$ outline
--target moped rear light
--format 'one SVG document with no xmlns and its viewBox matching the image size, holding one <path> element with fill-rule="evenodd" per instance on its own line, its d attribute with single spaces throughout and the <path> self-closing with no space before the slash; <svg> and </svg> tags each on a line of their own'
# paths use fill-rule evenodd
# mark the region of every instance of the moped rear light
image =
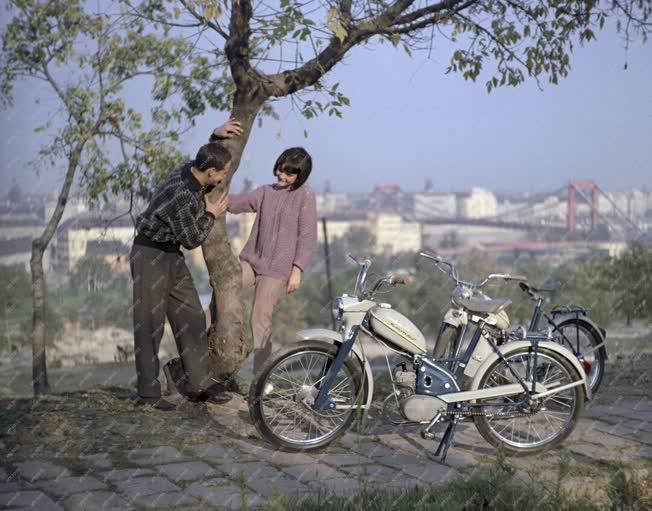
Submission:
<svg viewBox="0 0 652 511">
<path fill-rule="evenodd" d="M 583 360 L 582 363 L 585 374 L 588 375 L 591 373 L 592 369 L 592 365 L 588 362 L 585 360 Z"/>
</svg>

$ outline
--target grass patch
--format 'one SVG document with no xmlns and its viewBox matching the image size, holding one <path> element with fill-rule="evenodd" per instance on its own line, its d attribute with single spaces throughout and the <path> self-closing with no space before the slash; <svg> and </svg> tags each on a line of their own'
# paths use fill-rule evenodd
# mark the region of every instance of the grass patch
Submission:
<svg viewBox="0 0 652 511">
<path fill-rule="evenodd" d="M 606 491 L 607 502 L 596 502 L 590 499 L 590 495 L 574 496 L 563 487 L 570 474 L 568 457 L 562 456 L 557 468 L 557 479 L 551 483 L 536 480 L 526 483 L 516 476 L 516 470 L 500 454 L 488 470 L 477 471 L 468 477 L 462 477 L 441 485 L 429 487 L 417 487 L 400 491 L 366 489 L 352 496 L 319 495 L 312 498 L 290 498 L 283 496 L 272 497 L 265 509 L 271 511 L 391 511 L 399 508 L 418 511 L 450 511 L 455 510 L 476 511 L 561 511 L 636 510 L 650 509 L 652 502 L 645 489 L 649 487 L 650 479 L 643 480 L 621 468 L 611 475 Z"/>
</svg>

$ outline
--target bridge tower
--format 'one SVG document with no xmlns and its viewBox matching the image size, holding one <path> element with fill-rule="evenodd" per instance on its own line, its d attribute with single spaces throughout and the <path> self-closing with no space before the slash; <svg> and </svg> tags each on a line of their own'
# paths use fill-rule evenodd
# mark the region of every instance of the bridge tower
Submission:
<svg viewBox="0 0 652 511">
<path fill-rule="evenodd" d="M 576 225 L 576 218 L 575 211 L 576 195 L 579 195 L 591 205 L 591 228 L 594 229 L 599 225 L 599 189 L 595 180 L 569 180 L 568 186 L 567 221 L 567 228 L 569 232 L 574 232 Z M 585 192 L 590 192 L 590 198 Z"/>
</svg>

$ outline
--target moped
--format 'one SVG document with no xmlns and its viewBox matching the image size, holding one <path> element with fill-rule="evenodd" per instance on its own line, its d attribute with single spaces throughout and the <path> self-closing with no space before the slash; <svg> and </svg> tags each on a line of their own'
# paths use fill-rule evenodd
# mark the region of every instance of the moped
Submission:
<svg viewBox="0 0 652 511">
<path fill-rule="evenodd" d="M 386 303 L 378 303 L 374 297 L 382 286 L 394 286 L 407 283 L 403 277 L 390 274 L 379 278 L 369 287 L 366 282 L 370 260 L 351 257 L 359 268 L 353 295 L 342 295 L 334 301 L 333 316 L 342 323 L 339 331 L 324 329 L 303 330 L 297 334 L 300 341 L 276 353 L 261 370 L 250 388 L 248 403 L 252 421 L 262 436 L 277 447 L 292 451 L 309 451 L 326 447 L 349 428 L 357 411 L 364 414 L 370 409 L 374 391 L 374 377 L 369 360 L 365 353 L 365 342 L 375 342 L 402 359 L 393 369 L 387 364 L 393 390 L 386 400 L 393 399 L 405 423 L 422 425 L 422 438 L 435 439 L 434 427 L 438 424 L 448 423 L 435 454 L 444 461 L 452 443 L 457 425 L 462 420 L 472 420 L 483 438 L 495 446 L 502 445 L 508 454 L 522 455 L 539 452 L 559 444 L 573 431 L 590 391 L 582 365 L 570 350 L 538 332 L 512 333 L 514 338 L 500 345 L 490 321 L 510 304 L 510 299 L 497 298 L 491 301 L 470 297 L 464 306 L 473 313 L 475 330 L 463 355 L 452 365 L 440 362 L 427 353 L 425 337 L 411 321 Z"/>
<path fill-rule="evenodd" d="M 490 274 L 478 284 L 460 279 L 455 264 L 436 255 L 422 252 L 421 255 L 434 261 L 436 267 L 453 279 L 456 286 L 452 294 L 452 305 L 444 315 L 436 340 L 433 355 L 437 359 L 453 360 L 459 357 L 465 339 L 468 334 L 469 319 L 472 315 L 472 311 L 467 310 L 464 305 L 465 300 L 472 298 L 491 300 L 483 290 L 488 283 L 497 280 L 518 282 L 519 286 L 535 304 L 527 330 L 532 332 L 548 329 L 553 340 L 563 345 L 573 352 L 583 366 L 593 395 L 597 392 L 604 376 L 605 362 L 608 358 L 606 343 L 606 331 L 590 318 L 586 309 L 576 305 L 555 306 L 548 314 L 542 306 L 549 299 L 543 295 L 559 290 L 562 285 L 558 282 L 536 286 L 528 282 L 527 276 L 506 274 Z M 494 323 L 496 334 L 506 340 L 510 339 L 505 334 L 511 326 L 509 317 L 505 309 L 491 318 Z"/>
</svg>

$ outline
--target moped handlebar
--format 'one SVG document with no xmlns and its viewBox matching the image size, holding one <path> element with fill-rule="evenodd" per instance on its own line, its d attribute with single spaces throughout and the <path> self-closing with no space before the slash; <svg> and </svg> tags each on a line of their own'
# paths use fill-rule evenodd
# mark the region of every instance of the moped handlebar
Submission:
<svg viewBox="0 0 652 511">
<path fill-rule="evenodd" d="M 347 254 L 360 268 L 356 279 L 355 288 L 354 292 L 357 297 L 364 293 L 365 283 L 371 262 L 369 259 L 365 259 L 355 256 L 351 254 Z"/>
<path fill-rule="evenodd" d="M 357 276 L 355 288 L 355 295 L 362 299 L 365 298 L 371 298 L 385 282 L 391 286 L 400 285 L 405 285 L 409 284 L 409 280 L 405 277 L 397 275 L 389 275 L 380 278 L 375 282 L 370 291 L 365 290 L 368 273 L 371 262 L 369 259 L 360 258 L 351 254 L 347 254 L 360 268 Z"/>
<path fill-rule="evenodd" d="M 481 289 L 491 280 L 501 279 L 507 281 L 511 280 L 524 282 L 527 281 L 527 276 L 522 275 L 500 274 L 490 274 L 485 279 L 478 283 L 467 281 L 460 279 L 455 265 L 453 262 L 444 260 L 442 257 L 431 252 L 420 252 L 419 255 L 427 258 L 433 260 L 438 268 L 439 269 L 454 279 L 457 285 L 461 285 L 471 289 Z M 445 270 L 441 267 L 442 265 L 447 266 L 450 270 Z"/>
</svg>

